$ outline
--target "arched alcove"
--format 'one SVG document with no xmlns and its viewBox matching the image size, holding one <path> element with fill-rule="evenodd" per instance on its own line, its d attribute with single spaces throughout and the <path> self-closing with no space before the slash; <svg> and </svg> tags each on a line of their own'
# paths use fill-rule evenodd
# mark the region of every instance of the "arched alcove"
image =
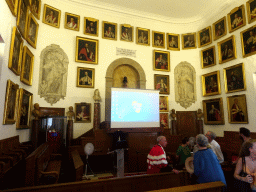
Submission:
<svg viewBox="0 0 256 192">
<path fill-rule="evenodd" d="M 126 68 L 128 67 L 133 70 L 138 76 L 136 79 L 137 81 L 137 88 L 142 89 L 146 89 L 146 76 L 144 71 L 140 64 L 133 60 L 129 58 L 119 58 L 112 62 L 109 66 L 106 73 L 106 78 L 105 97 L 105 121 L 110 121 L 111 105 L 111 86 L 112 88 L 115 83 L 114 80 L 115 70 L 120 70 L 120 66 L 121 68 L 122 66 Z"/>
</svg>

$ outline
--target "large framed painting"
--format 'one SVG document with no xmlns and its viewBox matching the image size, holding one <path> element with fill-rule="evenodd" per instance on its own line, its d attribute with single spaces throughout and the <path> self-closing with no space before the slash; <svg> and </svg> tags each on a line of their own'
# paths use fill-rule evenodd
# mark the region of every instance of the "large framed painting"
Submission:
<svg viewBox="0 0 256 192">
<path fill-rule="evenodd" d="M 167 94 L 169 95 L 170 88 L 169 85 L 169 75 L 166 75 L 154 74 L 154 89 L 156 90 L 160 90 L 160 94 Z"/>
<path fill-rule="evenodd" d="M 202 75 L 202 82 L 203 96 L 208 96 L 221 94 L 220 83 L 220 75 L 219 71 L 215 71 L 210 73 Z"/>
<path fill-rule="evenodd" d="M 219 60 L 219 64 L 221 64 L 230 61 L 234 59 L 236 59 L 236 49 L 235 36 L 233 35 L 228 38 L 220 42 L 218 42 L 218 50 Z"/>
<path fill-rule="evenodd" d="M 29 50 L 27 46 L 24 46 L 23 53 L 23 58 L 20 77 L 21 82 L 22 82 L 28 85 L 32 85 L 33 70 L 34 60 L 34 56 L 30 50 Z"/>
<path fill-rule="evenodd" d="M 91 68 L 78 67 L 77 70 L 77 87 L 90 88 L 94 88 L 95 76 L 95 69 Z"/>
<path fill-rule="evenodd" d="M 44 4 L 44 7 L 43 18 L 42 22 L 48 25 L 58 28 L 60 27 L 61 10 L 57 9 L 46 4 Z"/>
<path fill-rule="evenodd" d="M 7 85 L 6 89 L 5 102 L 4 113 L 3 124 L 14 124 L 16 121 L 16 112 L 18 100 L 19 92 L 19 85 L 14 83 L 10 80 L 7 80 Z"/>
<path fill-rule="evenodd" d="M 126 24 L 121 24 L 120 27 L 120 40 L 122 41 L 133 42 L 133 26 Z"/>
<path fill-rule="evenodd" d="M 30 5 L 31 3 L 30 9 L 31 13 L 39 20 L 40 19 L 41 7 L 41 0 L 29 0 L 31 1 Z"/>
<path fill-rule="evenodd" d="M 170 50 L 179 51 L 180 49 L 180 35 L 178 34 L 168 33 L 166 34 L 167 38 L 167 49 Z"/>
<path fill-rule="evenodd" d="M 94 64 L 98 64 L 98 40 L 94 39 L 85 38 L 77 36 L 76 39 L 76 54 L 75 61 L 78 62 Z"/>
<path fill-rule="evenodd" d="M 211 46 L 211 47 L 205 49 L 201 51 L 201 60 L 202 68 L 206 68 L 216 65 L 216 61 L 215 46 Z"/>
<path fill-rule="evenodd" d="M 157 71 L 170 71 L 170 52 L 155 50 L 153 50 L 153 69 Z"/>
<path fill-rule="evenodd" d="M 188 33 L 186 34 L 182 34 L 182 49 L 193 49 L 197 48 L 196 45 L 196 33 Z"/>
<path fill-rule="evenodd" d="M 227 33 L 226 17 L 225 15 L 224 17 L 220 19 L 214 23 L 213 24 L 213 39 L 216 40 L 226 35 Z"/>
<path fill-rule="evenodd" d="M 199 48 L 202 47 L 206 46 L 212 43 L 211 27 L 212 26 L 209 26 L 203 29 L 198 32 L 198 46 Z"/>
<path fill-rule="evenodd" d="M 243 57 L 247 57 L 255 54 L 256 52 L 256 25 L 253 26 L 241 32 L 240 37 L 241 37 L 242 51 Z"/>
<path fill-rule="evenodd" d="M 18 11 L 17 22 L 17 27 L 19 30 L 24 39 L 26 39 L 26 34 L 28 18 L 28 8 L 25 2 L 25 0 L 20 0 L 19 3 Z"/>
<path fill-rule="evenodd" d="M 99 22 L 99 20 L 94 18 L 86 17 L 84 17 L 84 34 L 88 35 L 97 36 L 98 36 Z"/>
<path fill-rule="evenodd" d="M 6 0 L 6 2 L 8 5 L 10 9 L 10 10 L 15 17 L 16 17 L 17 13 L 17 11 L 19 0 Z"/>
<path fill-rule="evenodd" d="M 168 96 L 160 96 L 159 99 L 159 111 L 162 112 L 169 112 L 169 109 Z"/>
<path fill-rule="evenodd" d="M 75 123 L 90 123 L 91 121 L 91 104 L 89 103 L 75 103 Z"/>
<path fill-rule="evenodd" d="M 204 123 L 209 125 L 224 124 L 225 124 L 224 119 L 223 106 L 223 102 L 222 98 L 215 98 L 217 99 L 203 100 L 204 122 Z"/>
<path fill-rule="evenodd" d="M 230 93 L 239 91 L 243 91 L 246 90 L 246 83 L 245 76 L 244 65 L 243 63 L 239 63 L 241 64 L 234 65 L 230 67 L 224 68 L 224 73 L 225 85 L 225 89 L 226 93 Z"/>
<path fill-rule="evenodd" d="M 23 40 L 19 32 L 16 27 L 13 27 L 12 34 L 12 36 L 10 48 L 9 59 L 8 68 L 12 71 L 17 75 L 20 75 L 21 63 L 22 59 L 23 41 Z"/>
<path fill-rule="evenodd" d="M 113 40 L 117 40 L 117 23 L 113 23 L 105 21 L 103 21 L 102 26 L 102 38 L 107 39 Z"/>
<path fill-rule="evenodd" d="M 165 48 L 165 33 L 163 32 L 152 31 L 152 46 L 155 47 L 161 48 Z"/>
<path fill-rule="evenodd" d="M 73 14 L 69 13 L 66 12 L 65 15 L 65 23 L 64 28 L 76 31 L 79 31 L 80 27 L 80 16 L 78 15 Z"/>
<path fill-rule="evenodd" d="M 31 13 L 30 13 L 28 21 L 28 28 L 26 37 L 27 41 L 32 47 L 36 48 L 37 42 L 38 31 L 39 25 L 36 20 Z"/>
<path fill-rule="evenodd" d="M 168 117 L 169 113 L 160 113 L 160 127 L 165 129 L 169 129 L 169 118 Z"/>
<path fill-rule="evenodd" d="M 242 6 L 237 7 L 232 10 L 231 11 L 227 16 L 228 20 L 229 31 L 230 33 L 246 25 L 245 9 L 244 5 L 240 5 Z"/>
<path fill-rule="evenodd" d="M 248 123 L 248 114 L 247 110 L 246 95 L 244 94 L 240 95 L 235 95 L 228 97 L 227 98 L 228 111 L 229 119 L 229 123 L 238 124 L 243 124 Z"/>
<path fill-rule="evenodd" d="M 136 30 L 136 43 L 140 45 L 150 46 L 150 29 L 146 29 L 137 27 Z"/>
<path fill-rule="evenodd" d="M 19 92 L 18 112 L 17 114 L 18 116 L 16 124 L 16 128 L 18 129 L 22 129 L 29 128 L 30 126 L 31 109 L 32 105 L 33 94 L 24 89 L 21 88 Z"/>
</svg>

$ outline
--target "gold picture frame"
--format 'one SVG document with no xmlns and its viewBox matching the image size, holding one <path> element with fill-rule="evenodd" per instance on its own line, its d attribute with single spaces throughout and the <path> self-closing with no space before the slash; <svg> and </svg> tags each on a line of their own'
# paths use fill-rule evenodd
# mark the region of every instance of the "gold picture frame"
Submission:
<svg viewBox="0 0 256 192">
<path fill-rule="evenodd" d="M 20 33 L 19 32 L 16 27 L 13 27 L 12 34 L 11 44 L 10 49 L 9 57 L 8 68 L 12 71 L 17 75 L 20 75 L 21 66 L 22 56 L 23 44 L 23 40 Z"/>
<path fill-rule="evenodd" d="M 160 90 L 159 94 L 160 93 L 161 94 L 165 94 L 169 95 L 170 90 L 169 81 L 169 75 L 166 75 L 154 74 L 154 89 L 156 90 Z"/>
<path fill-rule="evenodd" d="M 226 93 L 230 93 L 239 91 L 243 91 L 246 90 L 246 81 L 245 77 L 244 64 L 242 63 L 234 65 L 230 67 L 228 67 L 223 69 L 224 75 L 225 85 L 225 89 Z"/>
<path fill-rule="evenodd" d="M 168 118 L 169 114 L 167 113 L 160 113 L 160 128 L 169 129 L 169 116 Z"/>
<path fill-rule="evenodd" d="M 77 87 L 90 88 L 94 88 L 95 78 L 95 69 L 93 68 L 87 68 L 81 67 L 77 67 Z"/>
<path fill-rule="evenodd" d="M 153 50 L 153 69 L 156 71 L 165 71 L 169 72 L 170 70 L 170 52 L 167 51 Z"/>
<path fill-rule="evenodd" d="M 75 61 L 78 62 L 94 64 L 98 64 L 98 40 L 94 39 L 91 39 L 77 36 L 76 39 L 76 52 Z"/>
<path fill-rule="evenodd" d="M 46 4 L 44 4 L 44 7 L 43 18 L 42 22 L 48 25 L 58 28 L 60 27 L 61 11 L 62 10 L 57 9 Z"/>
<path fill-rule="evenodd" d="M 204 119 L 204 123 L 208 125 L 221 125 L 225 124 L 224 118 L 223 107 L 223 102 L 222 98 L 217 98 L 215 99 L 204 100 L 202 101 L 203 103 Z"/>
<path fill-rule="evenodd" d="M 19 95 L 19 85 L 14 83 L 10 80 L 8 78 L 7 83 L 6 91 L 5 102 L 4 113 L 3 124 L 14 124 L 16 121 L 16 113 L 18 101 Z"/>
<path fill-rule="evenodd" d="M 246 95 L 244 94 L 240 95 L 235 95 L 227 97 L 228 113 L 229 119 L 229 123 L 234 124 L 248 124 L 248 115 L 247 108 Z"/>
<path fill-rule="evenodd" d="M 117 40 L 117 23 L 107 22 L 108 21 L 103 21 L 102 24 L 102 38 L 112 40 Z"/>
<path fill-rule="evenodd" d="M 120 40 L 123 41 L 129 42 L 133 42 L 133 35 L 134 27 L 128 24 L 121 24 L 120 27 Z"/>
<path fill-rule="evenodd" d="M 246 2 L 247 12 L 248 22 L 249 24 L 255 21 L 256 19 L 256 0 L 250 0 Z"/>
<path fill-rule="evenodd" d="M 161 48 L 165 48 L 165 33 L 163 32 L 152 31 L 152 46 L 154 47 Z"/>
<path fill-rule="evenodd" d="M 75 123 L 90 123 L 91 121 L 91 103 L 75 103 Z"/>
<path fill-rule="evenodd" d="M 216 71 L 202 75 L 202 82 L 203 96 L 208 96 L 221 94 L 220 79 L 220 73 L 219 71 Z"/>
<path fill-rule="evenodd" d="M 220 19 L 214 23 L 213 24 L 212 26 L 213 30 L 213 39 L 215 40 L 219 39 L 227 34 L 226 16 L 224 16 L 224 17 Z"/>
<path fill-rule="evenodd" d="M 28 26 L 26 38 L 27 41 L 32 47 L 36 49 L 37 42 L 38 32 L 39 25 L 36 20 L 31 13 L 30 13 L 28 21 L 28 25 L 26 26 Z"/>
<path fill-rule="evenodd" d="M 20 77 L 21 82 L 25 83 L 27 85 L 32 85 L 33 72 L 34 60 L 34 56 L 30 50 L 29 50 L 27 46 L 24 46 L 23 53 L 23 58 Z"/>
<path fill-rule="evenodd" d="M 182 34 L 182 49 L 193 49 L 197 48 L 196 39 L 196 33 L 185 33 L 187 34 Z"/>
<path fill-rule="evenodd" d="M 33 94 L 26 90 L 22 88 L 20 88 L 19 91 L 19 99 L 17 120 L 16 125 L 16 129 L 25 129 L 30 128 L 30 122 L 31 112 L 32 104 Z"/>
<path fill-rule="evenodd" d="M 136 30 L 136 43 L 140 45 L 149 46 L 150 46 L 150 29 L 141 28 L 137 27 Z"/>
<path fill-rule="evenodd" d="M 84 34 L 87 35 L 98 36 L 99 26 L 99 20 L 94 18 L 86 17 L 84 17 Z"/>
<path fill-rule="evenodd" d="M 233 35 L 228 38 L 223 40 L 224 41 L 218 42 L 218 50 L 219 60 L 219 64 L 222 64 L 237 58 L 236 51 L 236 47 L 235 36 Z"/>
<path fill-rule="evenodd" d="M 178 34 L 168 33 L 166 34 L 167 42 L 167 49 L 170 50 L 176 51 L 180 51 L 180 35 Z"/>
<path fill-rule="evenodd" d="M 20 0 L 18 8 L 17 25 L 18 30 L 19 28 L 20 33 L 25 40 L 26 38 L 27 28 L 28 16 L 29 15 L 28 10 L 29 9 L 25 2 L 25 0 Z"/>
<path fill-rule="evenodd" d="M 240 33 L 241 40 L 242 50 L 243 57 L 246 57 L 256 54 L 256 45 L 255 40 L 256 36 L 255 38 L 256 32 L 256 25 L 253 26 L 249 28 L 248 28 Z"/>
<path fill-rule="evenodd" d="M 201 50 L 201 64 L 203 69 L 206 68 L 211 67 L 215 65 L 216 65 L 216 57 L 215 46 L 212 46 L 203 50 Z"/>
<path fill-rule="evenodd" d="M 41 0 L 30 0 L 30 10 L 33 15 L 39 20 L 40 20 L 41 6 Z"/>
<path fill-rule="evenodd" d="M 236 30 L 246 25 L 245 9 L 244 5 L 242 5 L 240 6 L 235 8 L 231 10 L 231 11 L 227 16 L 228 20 L 229 32 L 231 33 Z"/>
<path fill-rule="evenodd" d="M 211 27 L 212 26 L 209 26 L 201 30 L 197 33 L 198 37 L 198 46 L 199 48 L 202 47 L 206 46 L 212 43 Z"/>
<path fill-rule="evenodd" d="M 66 12 L 65 13 L 65 21 L 64 28 L 71 30 L 78 31 L 80 30 L 80 16 L 78 15 L 73 14 Z"/>
<path fill-rule="evenodd" d="M 169 112 L 169 107 L 168 96 L 159 96 L 159 111 L 162 112 Z"/>
<path fill-rule="evenodd" d="M 19 5 L 19 0 L 14 0 L 14 3 L 13 0 L 6 0 L 6 2 L 8 5 L 12 14 L 16 17 L 17 13 L 18 3 Z"/>
</svg>

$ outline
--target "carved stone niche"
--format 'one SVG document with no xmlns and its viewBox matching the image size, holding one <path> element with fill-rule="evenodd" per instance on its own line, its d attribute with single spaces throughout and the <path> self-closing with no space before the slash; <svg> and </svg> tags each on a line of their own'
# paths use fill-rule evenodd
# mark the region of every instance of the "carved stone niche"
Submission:
<svg viewBox="0 0 256 192">
<path fill-rule="evenodd" d="M 106 81 L 105 102 L 105 121 L 110 121 L 111 109 L 111 87 L 122 87 L 133 88 L 142 89 L 146 89 L 146 78 L 145 73 L 143 69 L 140 64 L 133 60 L 129 58 L 119 58 L 111 63 L 108 68 L 106 74 Z M 124 86 L 124 77 L 127 77 L 127 82 Z"/>
<path fill-rule="evenodd" d="M 174 70 L 175 78 L 175 101 L 180 104 L 180 105 L 186 109 L 192 105 L 197 99 L 196 90 L 196 75 L 195 68 L 189 63 L 185 61 L 183 61 L 176 66 Z"/>
</svg>

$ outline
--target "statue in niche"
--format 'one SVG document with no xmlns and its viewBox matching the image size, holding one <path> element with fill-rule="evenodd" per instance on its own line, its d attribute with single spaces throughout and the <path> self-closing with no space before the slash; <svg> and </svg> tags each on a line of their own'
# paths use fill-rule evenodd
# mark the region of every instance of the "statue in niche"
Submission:
<svg viewBox="0 0 256 192">
<path fill-rule="evenodd" d="M 44 97 L 46 101 L 52 105 L 58 101 L 62 98 L 63 100 L 66 95 L 67 82 L 68 62 L 69 64 L 68 58 L 66 54 L 58 45 L 53 44 L 49 46 L 48 46 L 41 52 L 40 59 L 39 86 L 38 93 L 40 97 Z"/>
<path fill-rule="evenodd" d="M 174 73 L 175 75 L 175 101 L 185 108 L 185 109 L 192 105 L 192 103 L 195 103 L 196 99 L 196 73 L 194 68 L 190 63 L 186 62 L 182 62 L 176 66 L 175 69 Z"/>
<path fill-rule="evenodd" d="M 100 102 L 101 100 L 101 98 L 100 93 L 98 89 L 97 88 L 94 92 L 94 94 L 93 98 L 96 103 Z"/>
<path fill-rule="evenodd" d="M 72 105 L 71 107 L 70 105 L 69 110 L 66 114 L 67 114 L 68 120 L 73 120 L 74 116 L 75 118 L 75 113 L 74 113 Z"/>
<path fill-rule="evenodd" d="M 127 88 L 128 86 L 128 81 L 126 76 L 124 76 L 123 81 L 123 86 L 122 84 L 123 88 Z"/>
<path fill-rule="evenodd" d="M 32 114 L 35 118 L 35 120 L 38 120 L 40 116 L 40 112 L 39 109 L 40 107 L 38 103 L 35 103 L 34 106 L 34 110 L 33 108 Z"/>
</svg>

